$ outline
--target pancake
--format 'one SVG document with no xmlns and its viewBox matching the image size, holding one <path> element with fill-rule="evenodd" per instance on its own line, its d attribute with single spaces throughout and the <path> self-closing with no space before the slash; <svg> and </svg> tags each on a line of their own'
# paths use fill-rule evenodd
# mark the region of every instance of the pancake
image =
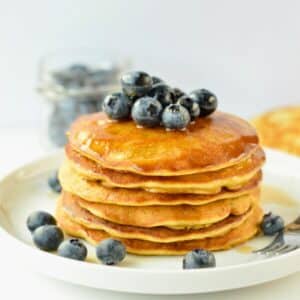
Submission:
<svg viewBox="0 0 300 300">
<path fill-rule="evenodd" d="M 184 193 L 190 193 L 213 194 L 217 193 L 224 187 L 231 189 L 239 188 L 257 174 L 265 160 L 265 155 L 263 150 L 259 148 L 247 159 L 231 167 L 215 171 L 182 176 L 165 177 L 159 176 L 145 176 L 132 173 L 121 172 L 104 168 L 93 161 L 83 156 L 71 148 L 71 146 L 67 144 L 66 149 L 67 163 L 77 172 L 88 179 L 101 180 L 103 185 L 110 187 L 142 188 L 151 192 Z"/>
<path fill-rule="evenodd" d="M 153 128 L 137 128 L 134 122 L 130 120 L 119 122 L 112 121 L 103 113 L 99 113 L 82 116 L 75 121 L 71 127 L 69 134 L 69 142 L 73 148 L 83 155 L 97 162 L 104 168 L 130 172 L 148 176 L 172 176 L 192 174 L 222 169 L 241 162 L 251 156 L 258 146 L 258 138 L 254 128 L 244 120 L 230 114 L 219 112 L 215 113 L 205 118 L 197 118 L 194 123 L 189 125 L 185 131 L 166 131 L 163 127 Z"/>
<path fill-rule="evenodd" d="M 165 243 L 196 239 L 201 239 L 209 237 L 213 237 L 222 235 L 239 226 L 254 212 L 252 206 L 248 211 L 241 215 L 237 216 L 230 216 L 222 221 L 216 223 L 199 229 L 190 229 L 176 230 L 163 227 L 146 228 L 126 225 L 122 225 L 107 221 L 93 215 L 89 212 L 79 206 L 74 198 L 71 194 L 63 194 L 58 203 L 59 209 L 63 209 L 70 219 L 90 229 L 103 230 L 113 236 L 121 238 L 140 239 L 149 241 Z"/>
<path fill-rule="evenodd" d="M 261 180 L 261 171 L 245 185 L 239 189 L 234 191 L 231 191 L 224 188 L 219 192 L 211 195 L 189 194 L 178 194 L 156 193 L 152 193 L 139 189 L 108 188 L 104 186 L 99 182 L 85 179 L 75 171 L 70 168 L 66 163 L 61 168 L 59 172 L 60 183 L 65 191 L 75 194 L 86 200 L 91 202 L 130 206 L 168 205 L 168 206 L 181 204 L 198 205 L 202 205 L 219 200 L 238 197 L 247 194 L 255 189 Z"/>
<path fill-rule="evenodd" d="M 162 226 L 179 228 L 211 224 L 222 220 L 226 218 L 230 215 L 240 215 L 244 213 L 257 201 L 259 194 L 258 188 L 254 193 L 238 197 L 239 198 L 221 200 L 204 205 L 198 206 L 181 205 L 175 206 L 144 206 L 140 207 L 126 206 L 88 202 L 77 196 L 73 195 L 74 198 L 81 207 L 87 210 L 96 216 L 115 223 L 143 227 L 151 227 Z"/>
<path fill-rule="evenodd" d="M 262 144 L 268 147 L 280 150 L 296 155 L 300 156 L 300 106 L 295 106 L 293 107 L 286 107 L 278 108 L 263 114 L 253 120 L 253 124 L 257 129 Z"/>
<path fill-rule="evenodd" d="M 201 248 L 212 251 L 228 249 L 236 245 L 244 242 L 253 237 L 258 232 L 260 223 L 263 215 L 261 208 L 255 205 L 253 212 L 245 222 L 238 227 L 221 236 L 187 241 L 166 243 L 158 243 L 137 239 L 132 239 L 118 238 L 111 235 L 102 230 L 89 229 L 71 220 L 64 210 L 58 207 L 56 217 L 59 225 L 67 234 L 85 239 L 89 242 L 94 245 L 98 244 L 102 240 L 111 237 L 116 238 L 123 242 L 127 249 L 127 252 L 140 255 L 182 255 L 189 251 L 193 250 L 197 248 Z"/>
</svg>

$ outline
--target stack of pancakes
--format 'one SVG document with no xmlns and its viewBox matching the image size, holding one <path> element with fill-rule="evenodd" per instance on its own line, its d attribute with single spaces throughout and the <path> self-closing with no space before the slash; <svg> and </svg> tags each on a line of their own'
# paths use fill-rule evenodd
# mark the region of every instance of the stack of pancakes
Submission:
<svg viewBox="0 0 300 300">
<path fill-rule="evenodd" d="M 80 117 L 72 126 L 69 133 L 69 142 L 65 148 L 66 158 L 60 169 L 59 176 L 63 192 L 57 204 L 56 216 L 59 224 L 67 234 L 83 238 L 94 244 L 106 238 L 111 237 L 121 240 L 125 245 L 128 252 L 143 255 L 172 255 L 183 254 L 196 248 L 211 250 L 227 249 L 249 239 L 257 233 L 262 217 L 262 212 L 259 201 L 260 185 L 262 175 L 261 168 L 265 160 L 264 152 L 258 143 L 258 138 L 254 129 L 246 122 L 241 119 L 226 113 L 217 112 L 206 118 L 199 118 L 184 131 L 167 131 L 163 128 L 139 128 L 130 120 L 121 122 L 111 121 L 103 112 Z"/>
</svg>

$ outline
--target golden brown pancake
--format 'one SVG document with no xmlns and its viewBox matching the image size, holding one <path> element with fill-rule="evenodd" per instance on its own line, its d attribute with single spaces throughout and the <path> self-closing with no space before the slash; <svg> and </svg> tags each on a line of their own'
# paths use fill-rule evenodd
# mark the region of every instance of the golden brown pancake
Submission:
<svg viewBox="0 0 300 300">
<path fill-rule="evenodd" d="M 142 255 L 182 255 L 189 251 L 199 248 L 214 251 L 227 249 L 244 242 L 254 236 L 258 231 L 262 216 L 262 211 L 260 207 L 254 206 L 253 212 L 245 222 L 238 227 L 221 236 L 187 241 L 166 243 L 158 243 L 137 239 L 132 239 L 118 238 L 108 234 L 102 230 L 89 229 L 71 220 L 63 209 L 57 209 L 56 215 L 59 226 L 68 234 L 85 239 L 94 245 L 98 244 L 101 240 L 111 237 L 116 238 L 122 241 L 126 247 L 128 252 L 130 253 Z"/>
<path fill-rule="evenodd" d="M 151 193 L 141 189 L 108 188 L 104 186 L 99 182 L 85 179 L 75 171 L 72 170 L 69 166 L 64 164 L 61 168 L 59 174 L 60 183 L 65 191 L 75 194 L 86 200 L 91 202 L 130 206 L 168 205 L 169 206 L 182 204 L 197 205 L 201 205 L 220 200 L 230 198 L 235 198 L 247 194 L 255 189 L 261 180 L 261 172 L 260 172 L 244 186 L 237 190 L 233 191 L 223 188 L 219 193 L 211 195 L 189 194 L 178 194 L 156 193 Z"/>
<path fill-rule="evenodd" d="M 79 206 L 74 198 L 71 194 L 63 194 L 59 200 L 58 205 L 68 216 L 73 221 L 80 224 L 89 229 L 103 230 L 109 234 L 116 237 L 134 239 L 140 239 L 149 241 L 165 243 L 196 239 L 201 239 L 209 237 L 213 237 L 222 235 L 239 226 L 252 214 L 253 208 L 251 207 L 248 211 L 241 215 L 237 216 L 231 216 L 221 221 L 199 229 L 190 229 L 176 230 L 165 227 L 158 227 L 148 228 L 124 225 L 117 224 L 97 217 Z"/>
<path fill-rule="evenodd" d="M 92 213 L 92 214 L 101 218 L 115 223 L 143 227 L 151 227 L 162 226 L 179 228 L 182 227 L 201 226 L 214 223 L 222 220 L 226 218 L 230 215 L 240 215 L 246 212 L 251 207 L 253 203 L 256 203 L 260 192 L 257 189 L 254 193 L 231 199 L 222 200 L 199 206 L 180 205 L 176 206 L 139 206 L 135 207 L 131 206 L 123 206 L 88 202 L 75 195 L 73 197 L 81 207 Z"/>
<path fill-rule="evenodd" d="M 67 145 L 66 150 L 67 161 L 64 163 L 70 165 L 76 172 L 89 179 L 101 180 L 103 185 L 110 187 L 142 188 L 151 192 L 170 193 L 189 193 L 216 194 L 224 187 L 231 189 L 239 188 L 257 174 L 265 160 L 265 156 L 264 152 L 260 147 L 247 159 L 236 165 L 220 170 L 189 175 L 171 177 L 163 176 L 145 176 L 137 174 L 121 172 L 104 168 L 95 162 L 83 156 Z"/>
<path fill-rule="evenodd" d="M 300 156 L 300 106 L 295 106 L 293 107 L 286 107 L 278 108 L 263 114 L 253 120 L 253 124 L 257 129 L 262 144 L 268 147 L 280 150 L 296 155 Z"/>
<path fill-rule="evenodd" d="M 71 127 L 69 134 L 69 141 L 72 147 L 83 155 L 97 162 L 105 168 L 151 176 L 170 176 L 191 174 L 216 170 L 234 165 L 249 157 L 258 147 L 258 138 L 254 129 L 245 121 L 235 116 L 220 112 L 216 112 L 205 118 L 199 118 L 184 131 L 166 131 L 163 127 L 153 128 L 137 128 L 134 122 L 130 120 L 121 122 L 112 121 L 103 113 L 92 114 L 80 117 Z"/>
</svg>

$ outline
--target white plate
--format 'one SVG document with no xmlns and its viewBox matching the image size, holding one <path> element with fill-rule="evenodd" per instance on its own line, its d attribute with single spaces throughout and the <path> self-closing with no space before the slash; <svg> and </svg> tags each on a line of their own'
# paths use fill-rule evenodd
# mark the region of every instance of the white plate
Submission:
<svg viewBox="0 0 300 300">
<path fill-rule="evenodd" d="M 61 161 L 62 155 L 58 154 L 32 163 L 17 170 L 4 178 L 0 184 L 0 232 L 1 244 L 17 251 L 13 261 L 25 262 L 32 269 L 55 278 L 90 287 L 118 291 L 153 294 L 187 294 L 208 292 L 239 288 L 273 280 L 290 274 L 300 270 L 300 250 L 288 254 L 267 259 L 259 257 L 244 250 L 250 247 L 258 248 L 265 245 L 271 240 L 264 237 L 258 237 L 247 243 L 247 247 L 239 247 L 231 250 L 216 253 L 217 267 L 213 269 L 191 270 L 182 270 L 182 257 L 147 257 L 128 255 L 120 266 L 109 267 L 97 263 L 94 256 L 94 249 L 90 246 L 88 262 L 80 262 L 62 258 L 36 249 L 32 244 L 30 235 L 25 226 L 26 217 L 32 211 L 41 209 L 53 212 L 57 195 L 50 192 L 47 183 L 47 179 L 52 170 L 56 169 Z M 267 150 L 268 161 L 265 170 L 264 184 L 273 186 L 290 196 L 295 201 L 282 205 L 278 203 L 266 203 L 266 210 L 271 210 L 282 215 L 288 222 L 299 214 L 300 198 L 299 179 L 300 159 L 278 152 Z M 269 201 L 281 196 L 275 193 Z"/>
</svg>

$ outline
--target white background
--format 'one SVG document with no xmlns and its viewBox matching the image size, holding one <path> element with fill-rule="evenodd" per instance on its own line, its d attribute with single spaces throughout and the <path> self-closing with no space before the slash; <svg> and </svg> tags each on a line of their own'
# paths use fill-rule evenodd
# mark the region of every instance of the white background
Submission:
<svg viewBox="0 0 300 300">
<path fill-rule="evenodd" d="M 136 67 L 161 76 L 171 83 L 188 90 L 199 87 L 206 87 L 214 91 L 219 97 L 222 109 L 248 117 L 269 107 L 289 103 L 299 103 L 300 63 L 300 1 L 251 0 L 246 1 L 232 0 L 223 1 L 211 0 L 204 1 L 146 0 L 50 0 L 46 1 L 30 0 L 22 1 L 12 0 L 8 1 L 0 0 L 0 78 L 1 82 L 0 97 L 0 127 L 35 127 L 41 124 L 41 116 L 42 102 L 35 92 L 37 73 L 37 64 L 41 56 L 58 49 L 77 47 L 89 47 L 115 51 L 122 55 L 128 55 L 133 58 Z"/>
<path fill-rule="evenodd" d="M 0 0 L 0 133 L 1 141 L 0 176 L 4 175 L 8 170 L 16 167 L 43 154 L 35 129 L 41 125 L 42 100 L 36 95 L 35 89 L 37 82 L 37 65 L 41 56 L 58 49 L 84 47 L 98 48 L 119 52 L 120 56 L 129 55 L 134 59 L 136 67 L 158 75 L 183 88 L 190 89 L 200 87 L 210 88 L 219 96 L 221 109 L 249 117 L 272 106 L 300 102 L 299 89 L 300 75 L 300 1 L 250 0 L 205 1 L 189 0 L 182 1 L 172 0 L 47 0 L 43 1 L 33 0 L 20 1 L 14 0 Z M 0 264 L 1 296 L 11 299 L 125 299 L 125 294 L 114 294 L 83 288 L 60 282 L 35 274 L 15 263 L 12 257 L 18 254 L 18 249 L 7 249 L 3 240 L 1 246 Z M 300 274 L 296 274 L 285 279 L 251 288 L 216 294 L 186 297 L 169 297 L 166 299 L 236 299 L 240 300 L 261 299 L 299 299 L 299 282 Z M 135 295 L 127 295 L 127 299 L 153 299 L 155 298 Z M 26 131 L 26 127 L 34 129 Z"/>
</svg>

